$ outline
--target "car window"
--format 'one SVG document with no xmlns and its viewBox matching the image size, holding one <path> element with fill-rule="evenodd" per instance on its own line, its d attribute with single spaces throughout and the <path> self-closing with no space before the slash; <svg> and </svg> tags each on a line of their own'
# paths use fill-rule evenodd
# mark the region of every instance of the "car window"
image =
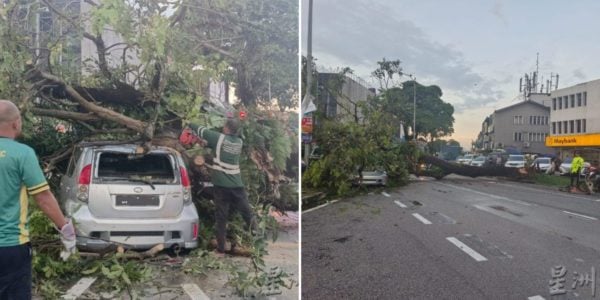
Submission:
<svg viewBox="0 0 600 300">
<path fill-rule="evenodd" d="M 524 161 L 524 156 L 512 155 L 510 155 L 508 160 L 513 161 Z"/>
<path fill-rule="evenodd" d="M 149 154 L 141 157 L 125 153 L 102 152 L 99 157 L 97 174 L 98 178 L 121 178 L 125 179 L 142 177 L 154 180 L 154 179 L 170 181 L 175 179 L 174 172 L 174 168 L 171 160 L 168 154 Z"/>
<path fill-rule="evenodd" d="M 563 163 L 567 163 L 568 164 L 572 162 L 572 158 L 568 157 L 570 158 L 566 158 L 563 162 Z"/>
</svg>

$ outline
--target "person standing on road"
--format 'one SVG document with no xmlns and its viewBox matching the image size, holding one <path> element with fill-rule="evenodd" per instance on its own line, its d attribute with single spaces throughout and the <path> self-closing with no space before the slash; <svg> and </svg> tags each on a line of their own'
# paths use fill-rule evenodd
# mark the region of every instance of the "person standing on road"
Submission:
<svg viewBox="0 0 600 300">
<path fill-rule="evenodd" d="M 237 135 L 240 125 L 238 120 L 232 118 L 228 118 L 223 128 L 221 133 L 206 128 L 201 126 L 191 125 L 191 131 L 188 129 L 183 131 L 180 141 L 185 145 L 196 143 L 206 145 L 214 151 L 213 164 L 209 167 L 211 170 L 211 180 L 214 186 L 214 198 L 216 209 L 216 228 L 217 244 L 216 255 L 223 256 L 225 252 L 226 228 L 229 215 L 230 207 L 240 212 L 246 224 L 247 230 L 250 230 L 254 223 L 254 219 L 252 210 L 249 204 L 244 184 L 241 177 L 239 164 L 243 143 L 242 139 Z"/>
<path fill-rule="evenodd" d="M 571 188 L 580 186 L 579 185 L 579 175 L 584 165 L 584 161 L 582 157 L 580 156 L 578 151 L 574 151 L 574 157 L 572 161 L 571 170 L 571 177 L 570 186 Z M 574 181 L 577 182 L 575 186 L 573 185 Z"/>
<path fill-rule="evenodd" d="M 13 140 L 21 134 L 22 122 L 19 110 L 12 102 L 5 100 L 0 100 L 0 262 L 0 299 L 31 299 L 32 269 L 32 251 L 29 236 L 28 211 L 29 196 L 33 197 L 39 207 L 51 220 L 60 231 L 62 241 L 69 255 L 75 250 L 75 230 L 70 220 L 66 219 L 61 211 L 55 198 L 52 193 L 40 167 L 34 150 L 28 146 L 17 142 Z"/>
</svg>

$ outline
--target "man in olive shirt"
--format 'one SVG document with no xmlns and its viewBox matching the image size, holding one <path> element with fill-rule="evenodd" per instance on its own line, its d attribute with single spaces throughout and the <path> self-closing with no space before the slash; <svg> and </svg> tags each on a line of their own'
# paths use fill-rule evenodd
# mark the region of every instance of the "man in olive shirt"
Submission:
<svg viewBox="0 0 600 300">
<path fill-rule="evenodd" d="M 237 132 L 239 128 L 239 120 L 228 118 L 221 133 L 206 128 L 201 126 L 190 125 L 195 139 L 189 139 L 183 143 L 198 143 L 205 144 L 214 151 L 213 165 L 209 166 L 211 170 L 211 180 L 214 186 L 214 199 L 216 207 L 216 216 L 217 254 L 222 255 L 225 250 L 226 226 L 229 213 L 230 207 L 235 209 L 240 212 L 249 230 L 253 223 L 253 215 L 252 210 L 248 202 L 247 196 L 240 172 L 239 164 L 243 143 L 242 139 L 237 136 Z M 182 136 L 186 134 L 185 130 Z"/>
<path fill-rule="evenodd" d="M 13 140 L 20 135 L 22 123 L 19 110 L 12 102 L 5 100 L 0 100 L 0 299 L 31 299 L 31 262 L 32 254 L 29 237 L 28 210 L 28 202 L 29 196 L 33 197 L 42 211 L 49 217 L 60 231 L 62 240 L 69 253 L 75 250 L 75 231 L 71 222 L 64 217 L 52 193 L 40 168 L 38 160 L 33 149 Z"/>
</svg>

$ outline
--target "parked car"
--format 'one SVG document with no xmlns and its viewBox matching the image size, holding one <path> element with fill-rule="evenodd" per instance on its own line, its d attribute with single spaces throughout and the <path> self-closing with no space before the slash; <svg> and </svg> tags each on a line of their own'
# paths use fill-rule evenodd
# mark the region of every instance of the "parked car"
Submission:
<svg viewBox="0 0 600 300">
<path fill-rule="evenodd" d="M 470 162 L 471 167 L 472 166 L 482 167 L 486 162 L 486 156 L 479 156 L 475 158 Z"/>
<path fill-rule="evenodd" d="M 115 243 L 127 248 L 146 249 L 162 243 L 166 247 L 176 246 L 189 249 L 198 247 L 199 216 L 192 200 L 190 181 L 187 170 L 179 153 L 167 147 L 154 147 L 145 155 L 136 154 L 137 145 L 98 145 L 81 143 L 75 148 L 66 173 L 60 183 L 60 201 L 66 215 L 76 220 L 77 240 L 78 247 L 89 250 L 101 250 Z"/>
<path fill-rule="evenodd" d="M 551 166 L 551 158 L 547 157 L 538 157 L 532 162 L 531 167 L 535 168 L 539 166 L 539 171 L 544 172 L 546 172 Z"/>
<path fill-rule="evenodd" d="M 378 185 L 385 186 L 387 183 L 388 177 L 386 171 L 377 170 L 375 171 L 363 171 L 362 174 L 362 185 Z M 355 183 L 358 184 L 360 179 L 359 175 L 355 175 Z"/>
<path fill-rule="evenodd" d="M 525 165 L 525 157 L 522 155 L 509 155 L 509 156 L 505 164 L 505 167 L 516 168 L 523 168 Z"/>
<path fill-rule="evenodd" d="M 470 165 L 471 161 L 475 158 L 475 156 L 471 154 L 467 154 L 457 161 L 461 164 L 468 165 Z"/>
<path fill-rule="evenodd" d="M 571 157 L 567 158 L 566 158 L 561 165 L 560 164 L 559 171 L 560 175 L 569 175 L 571 171 L 572 162 L 573 158 Z M 585 168 L 588 168 L 592 165 L 588 162 L 584 162 L 584 167 L 580 172 L 580 176 L 584 176 L 583 172 Z"/>
</svg>

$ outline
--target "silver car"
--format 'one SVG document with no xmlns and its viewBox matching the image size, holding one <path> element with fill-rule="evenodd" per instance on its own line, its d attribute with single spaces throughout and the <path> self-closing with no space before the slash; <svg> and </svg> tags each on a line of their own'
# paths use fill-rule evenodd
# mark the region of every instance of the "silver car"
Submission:
<svg viewBox="0 0 600 300">
<path fill-rule="evenodd" d="M 198 246 L 198 235 L 199 217 L 195 206 L 191 198 L 191 186 L 187 171 L 179 153 L 169 148 L 161 147 L 153 147 L 148 154 L 139 156 L 138 145 L 98 145 L 81 143 L 75 148 L 66 173 L 60 182 L 60 201 L 65 213 L 76 221 L 77 243 L 79 248 L 91 250 L 101 250 L 113 244 L 121 245 L 126 248 L 147 249 L 159 244 L 170 247 L 194 248 Z"/>
</svg>

